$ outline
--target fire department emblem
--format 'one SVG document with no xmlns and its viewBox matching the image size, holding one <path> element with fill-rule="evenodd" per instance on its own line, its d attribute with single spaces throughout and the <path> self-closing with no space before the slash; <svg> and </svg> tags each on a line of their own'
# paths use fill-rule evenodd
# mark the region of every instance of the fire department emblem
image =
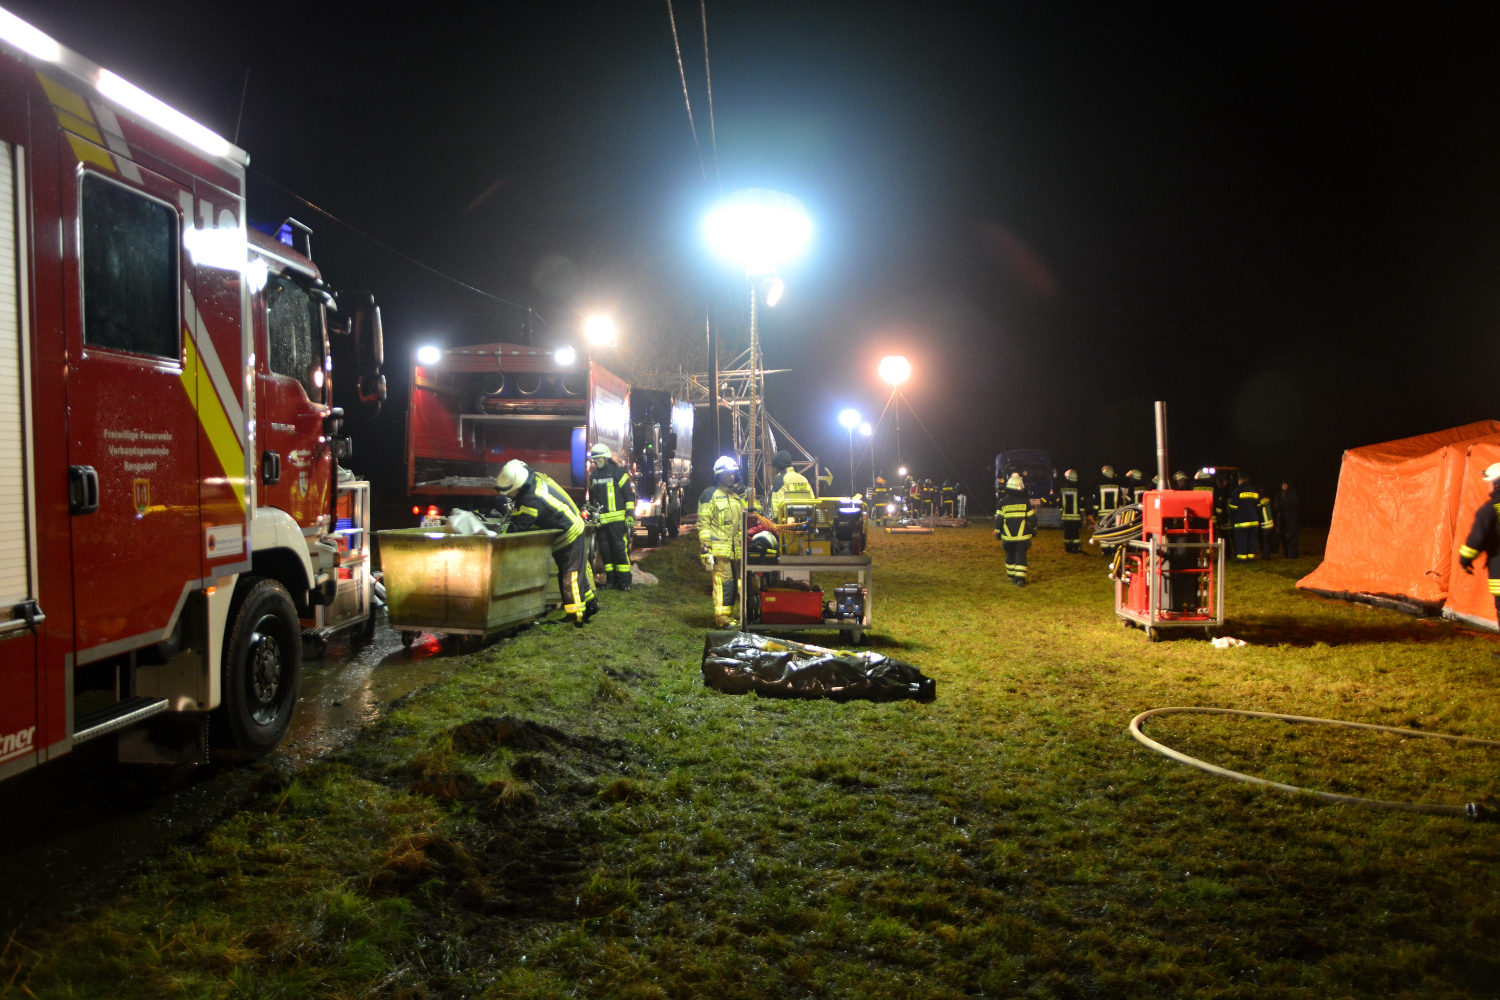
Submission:
<svg viewBox="0 0 1500 1000">
<path fill-rule="evenodd" d="M 138 515 L 144 515 L 147 511 L 151 504 L 151 497 L 150 480 L 145 478 L 138 478 L 133 480 L 133 493 L 135 509 Z"/>
</svg>

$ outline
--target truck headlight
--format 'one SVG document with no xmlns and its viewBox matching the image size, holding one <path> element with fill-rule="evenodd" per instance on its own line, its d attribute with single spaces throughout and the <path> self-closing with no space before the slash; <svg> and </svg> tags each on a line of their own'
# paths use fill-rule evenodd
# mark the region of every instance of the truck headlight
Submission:
<svg viewBox="0 0 1500 1000">
<path fill-rule="evenodd" d="M 635 506 L 635 518 L 642 518 L 651 516 L 653 507 L 653 502 L 649 500 L 637 499 Z"/>
</svg>

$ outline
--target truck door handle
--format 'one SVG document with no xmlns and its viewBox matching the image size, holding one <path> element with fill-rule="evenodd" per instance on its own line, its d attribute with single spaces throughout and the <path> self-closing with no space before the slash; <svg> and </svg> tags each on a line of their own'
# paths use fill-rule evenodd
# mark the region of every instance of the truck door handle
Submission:
<svg viewBox="0 0 1500 1000">
<path fill-rule="evenodd" d="M 90 514 L 98 511 L 100 500 L 100 489 L 97 471 L 91 466 L 72 465 L 68 467 L 69 487 L 69 504 L 70 514 Z"/>
<path fill-rule="evenodd" d="M 267 450 L 263 453 L 262 462 L 262 480 L 265 485 L 277 485 L 281 476 L 281 456 L 276 452 Z"/>
</svg>

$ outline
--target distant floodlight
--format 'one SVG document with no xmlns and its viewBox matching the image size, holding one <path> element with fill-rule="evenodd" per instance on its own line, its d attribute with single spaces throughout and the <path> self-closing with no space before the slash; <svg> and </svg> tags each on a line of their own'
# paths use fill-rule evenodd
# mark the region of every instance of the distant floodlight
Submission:
<svg viewBox="0 0 1500 1000">
<path fill-rule="evenodd" d="M 898 476 L 904 477 L 908 475 L 908 470 L 905 466 L 898 468 Z"/>
<path fill-rule="evenodd" d="M 858 430 L 862 436 L 871 436 L 873 432 L 873 426 L 867 421 L 860 423 Z"/>
<path fill-rule="evenodd" d="M 879 376 L 889 384 L 896 386 L 904 382 L 909 376 L 911 372 L 911 366 L 904 356 L 888 356 L 881 361 L 878 367 Z"/>
<path fill-rule="evenodd" d="M 556 350 L 553 357 L 556 364 L 563 367 L 568 367 L 573 365 L 576 361 L 577 355 L 575 349 L 570 346 L 564 346 Z"/>
<path fill-rule="evenodd" d="M 416 357 L 419 364 L 425 366 L 431 366 L 440 363 L 442 359 L 442 353 L 439 347 L 432 345 L 426 345 L 419 348 L 416 353 Z"/>
<path fill-rule="evenodd" d="M 778 277 L 773 277 L 766 282 L 765 289 L 765 299 L 767 307 L 775 307 L 779 302 L 784 294 L 785 288 L 784 282 Z"/>
<path fill-rule="evenodd" d="M 604 314 L 593 314 L 586 319 L 583 326 L 583 330 L 586 341 L 592 346 L 598 347 L 614 345 L 617 341 L 617 330 L 612 318 Z"/>
<path fill-rule="evenodd" d="M 59 61 L 62 54 L 62 47 L 47 35 L 7 11 L 0 10 L 0 39 L 10 43 L 36 58 L 51 62 Z"/>
<path fill-rule="evenodd" d="M 861 422 L 861 417 L 857 410 L 851 409 L 845 409 L 839 415 L 839 423 L 846 428 L 851 430 Z"/>
<path fill-rule="evenodd" d="M 711 210 L 705 222 L 705 234 L 710 246 L 720 257 L 745 267 L 752 274 L 768 273 L 803 250 L 811 237 L 812 225 L 802 203 L 790 195 L 764 189 L 744 189 L 722 198 Z"/>
</svg>

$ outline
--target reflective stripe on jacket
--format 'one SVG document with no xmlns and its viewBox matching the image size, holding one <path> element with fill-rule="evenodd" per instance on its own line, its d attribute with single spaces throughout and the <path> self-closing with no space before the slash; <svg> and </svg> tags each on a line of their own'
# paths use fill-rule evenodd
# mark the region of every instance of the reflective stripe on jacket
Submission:
<svg viewBox="0 0 1500 1000">
<path fill-rule="evenodd" d="M 1082 513 L 1078 489 L 1070 487 L 1064 487 L 1060 492 L 1061 519 L 1067 521 L 1082 520 Z"/>
<path fill-rule="evenodd" d="M 736 559 L 740 557 L 740 543 L 742 535 L 742 516 L 746 503 L 741 497 L 717 487 L 705 507 L 700 507 L 699 518 L 700 550 L 715 556 Z"/>
<path fill-rule="evenodd" d="M 1023 541 L 1031 539 L 1036 529 L 1036 515 L 1024 492 L 1007 490 L 1003 498 L 1005 502 L 996 513 L 996 531 L 1001 541 Z"/>
<path fill-rule="evenodd" d="M 1270 500 L 1248 483 L 1242 483 L 1231 496 L 1228 507 L 1232 525 L 1237 528 L 1254 527 L 1273 527 L 1273 522 L 1268 521 Z"/>
<path fill-rule="evenodd" d="M 771 508 L 773 521 L 783 521 L 783 509 L 787 503 L 809 502 L 815 499 L 814 493 L 809 481 L 799 473 L 790 468 L 780 473 L 773 482 L 773 490 L 771 498 Z"/>
<path fill-rule="evenodd" d="M 589 500 L 603 508 L 599 518 L 600 523 L 609 523 L 633 519 L 636 499 L 633 485 L 628 472 L 611 459 L 595 469 L 589 483 Z"/>
<path fill-rule="evenodd" d="M 553 543 L 554 551 L 567 547 L 579 538 L 585 530 L 585 523 L 572 499 L 561 486 L 544 473 L 534 472 L 514 499 L 515 509 L 510 522 L 510 531 L 557 530 L 563 532 Z"/>
</svg>

